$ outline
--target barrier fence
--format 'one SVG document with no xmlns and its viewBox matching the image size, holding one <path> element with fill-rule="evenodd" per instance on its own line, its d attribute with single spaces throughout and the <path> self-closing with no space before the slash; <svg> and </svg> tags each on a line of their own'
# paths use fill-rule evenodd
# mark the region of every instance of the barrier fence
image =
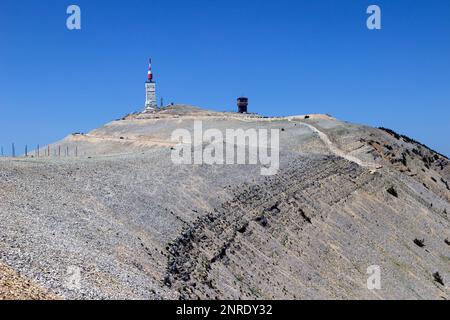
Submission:
<svg viewBox="0 0 450 320">
<path fill-rule="evenodd" d="M 63 146 L 63 155 L 61 152 L 61 146 L 59 145 L 52 148 L 49 144 L 43 151 L 38 143 L 34 151 L 34 155 L 30 153 L 27 143 L 24 147 L 24 152 L 22 155 L 18 155 L 16 151 L 16 147 L 15 143 L 11 143 L 11 151 L 9 155 L 3 145 L 0 148 L 0 157 L 14 157 L 12 158 L 21 157 L 78 157 L 78 146 L 70 148 L 69 146 Z"/>
</svg>

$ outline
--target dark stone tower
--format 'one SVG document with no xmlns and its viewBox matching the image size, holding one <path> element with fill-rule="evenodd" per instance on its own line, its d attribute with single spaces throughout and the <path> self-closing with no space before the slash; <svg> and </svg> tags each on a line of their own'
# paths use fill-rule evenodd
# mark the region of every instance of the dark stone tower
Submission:
<svg viewBox="0 0 450 320">
<path fill-rule="evenodd" d="M 238 112 L 241 113 L 247 113 L 248 103 L 248 98 L 244 97 L 239 97 L 237 100 Z"/>
</svg>

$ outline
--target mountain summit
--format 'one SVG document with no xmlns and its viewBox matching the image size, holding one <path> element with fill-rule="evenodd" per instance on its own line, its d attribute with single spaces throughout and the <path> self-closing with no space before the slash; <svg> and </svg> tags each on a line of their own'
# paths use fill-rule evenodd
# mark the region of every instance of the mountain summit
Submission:
<svg viewBox="0 0 450 320">
<path fill-rule="evenodd" d="M 327 115 L 307 115 L 273 118 L 256 115 L 209 111 L 189 106 L 175 105 L 150 113 L 132 114 L 85 134 L 77 133 L 44 148 L 46 155 L 0 159 L 0 264 L 12 271 L 0 278 L 16 272 L 51 296 L 64 298 L 207 299 L 449 299 L 450 263 L 450 167 L 448 158 L 411 139 L 384 128 L 374 128 L 341 121 Z M 279 133 L 279 171 L 273 176 L 260 175 L 260 166 L 253 164 L 173 164 L 171 154 L 178 143 L 170 138 L 176 129 L 192 132 L 196 122 L 201 121 L 203 130 L 276 129 Z M 381 287 L 368 289 L 368 280 L 375 269 L 379 271 Z"/>
</svg>

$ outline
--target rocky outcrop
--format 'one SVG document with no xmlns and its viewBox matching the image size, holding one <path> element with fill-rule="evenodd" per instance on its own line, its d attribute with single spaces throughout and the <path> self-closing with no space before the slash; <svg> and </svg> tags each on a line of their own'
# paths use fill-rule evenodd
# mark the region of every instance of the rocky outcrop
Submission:
<svg viewBox="0 0 450 320">
<path fill-rule="evenodd" d="M 256 185 L 246 185 L 233 190 L 233 199 L 197 221 L 194 225 L 183 232 L 168 248 L 170 256 L 164 283 L 169 287 L 178 291 L 181 299 L 280 299 L 318 298 L 333 299 L 364 298 L 448 298 L 448 292 L 442 284 L 437 284 L 432 278 L 436 268 L 448 272 L 448 249 L 443 239 L 434 239 L 426 251 L 414 248 L 414 234 L 430 238 L 429 230 L 433 230 L 442 237 L 447 232 L 448 218 L 428 207 L 410 187 L 414 185 L 413 180 L 403 183 L 396 181 L 395 175 L 387 171 L 373 174 L 356 165 L 338 158 L 327 157 L 320 159 L 295 161 L 283 172 Z M 371 291 L 366 288 L 367 268 L 372 265 L 379 265 L 383 271 L 383 288 L 379 291 Z M 399 200 L 387 193 L 387 186 L 393 183 L 400 190 Z"/>
</svg>

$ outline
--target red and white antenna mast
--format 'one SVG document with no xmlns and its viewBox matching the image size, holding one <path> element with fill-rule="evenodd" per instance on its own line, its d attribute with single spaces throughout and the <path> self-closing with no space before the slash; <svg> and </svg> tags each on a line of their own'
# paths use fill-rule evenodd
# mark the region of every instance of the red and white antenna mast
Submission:
<svg viewBox="0 0 450 320">
<path fill-rule="evenodd" d="M 153 79 L 152 67 L 152 63 L 151 58 L 149 60 L 148 75 L 147 77 L 149 82 L 151 82 Z"/>
<path fill-rule="evenodd" d="M 144 112 L 152 112 L 156 110 L 157 109 L 156 94 L 156 84 L 153 80 L 152 64 L 152 60 L 150 59 L 149 59 L 149 64 L 148 69 L 147 80 L 145 83 L 146 100 L 145 104 L 145 108 Z"/>
</svg>

